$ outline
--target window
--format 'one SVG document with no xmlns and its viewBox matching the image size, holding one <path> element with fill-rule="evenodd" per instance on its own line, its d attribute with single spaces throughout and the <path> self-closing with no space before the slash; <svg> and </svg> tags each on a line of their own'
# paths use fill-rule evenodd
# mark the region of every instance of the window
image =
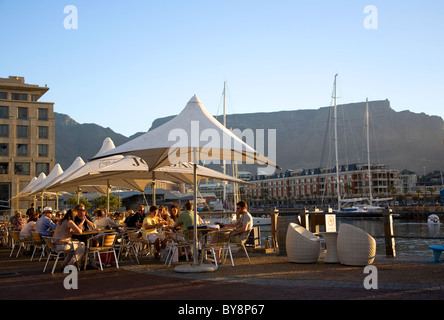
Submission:
<svg viewBox="0 0 444 320">
<path fill-rule="evenodd" d="M 28 118 L 28 108 L 24 107 L 18 107 L 17 118 L 21 120 L 27 120 Z"/>
<path fill-rule="evenodd" d="M 0 125 L 0 137 L 9 137 L 9 125 L 2 125 L 4 124 Z"/>
<path fill-rule="evenodd" d="M 26 144 L 17 144 L 17 156 L 23 157 L 27 157 L 28 155 L 28 145 Z"/>
<path fill-rule="evenodd" d="M 27 101 L 27 94 L 13 93 L 11 93 L 11 98 L 12 100 Z"/>
<path fill-rule="evenodd" d="M 49 173 L 49 163 L 36 163 L 36 174 L 37 176 L 41 174 L 40 173 L 44 172 L 47 176 Z"/>
<path fill-rule="evenodd" d="M 36 101 L 38 100 L 38 96 L 34 94 L 32 94 L 31 97 L 31 101 L 35 102 Z"/>
<path fill-rule="evenodd" d="M 4 119 L 8 119 L 9 117 L 9 107 L 7 106 L 0 106 L 0 118 Z"/>
<path fill-rule="evenodd" d="M 48 145 L 46 144 L 39 144 L 38 147 L 38 157 L 48 157 Z"/>
<path fill-rule="evenodd" d="M 17 175 L 30 175 L 30 163 L 28 162 L 16 162 L 14 166 L 14 173 Z"/>
<path fill-rule="evenodd" d="M 38 138 L 41 139 L 48 139 L 48 127 L 43 126 L 39 126 L 38 129 Z"/>
<path fill-rule="evenodd" d="M 0 156 L 9 156 L 8 143 L 0 143 Z"/>
<path fill-rule="evenodd" d="M 8 174 L 9 172 L 9 163 L 5 162 L 7 163 L 0 163 L 0 174 Z"/>
<path fill-rule="evenodd" d="M 20 138 L 28 138 L 28 126 L 17 126 L 17 137 Z"/>
<path fill-rule="evenodd" d="M 6 101 L 7 97 L 7 93 L 5 92 L 0 92 L 0 99 L 5 99 Z"/>
<path fill-rule="evenodd" d="M 48 109 L 43 108 L 39 108 L 38 111 L 38 120 L 42 120 L 47 121 L 48 119 Z"/>
</svg>

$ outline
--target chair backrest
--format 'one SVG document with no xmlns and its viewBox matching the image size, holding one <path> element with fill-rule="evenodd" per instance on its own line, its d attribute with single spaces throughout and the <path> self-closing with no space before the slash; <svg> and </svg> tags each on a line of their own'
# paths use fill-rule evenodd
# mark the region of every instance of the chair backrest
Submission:
<svg viewBox="0 0 444 320">
<path fill-rule="evenodd" d="M 216 231 L 213 235 L 213 241 L 211 242 L 218 244 L 225 244 L 229 242 L 231 232 L 230 231 L 226 231 L 222 230 L 220 231 Z"/>
<path fill-rule="evenodd" d="M 139 240 L 138 235 L 138 231 L 128 231 L 127 233 L 129 241 L 133 242 L 137 242 Z"/>
<path fill-rule="evenodd" d="M 113 233 L 109 234 L 105 234 L 102 239 L 102 247 L 112 247 L 114 244 L 117 234 L 116 233 Z"/>
<path fill-rule="evenodd" d="M 55 248 L 54 243 L 52 241 L 52 237 L 43 237 L 43 241 L 44 240 L 46 245 L 50 250 L 54 252 L 56 251 Z"/>
<path fill-rule="evenodd" d="M 42 244 L 43 242 L 43 240 L 40 234 L 41 233 L 36 232 L 32 232 L 32 236 L 35 243 L 38 244 Z"/>
<path fill-rule="evenodd" d="M 14 241 L 20 241 L 19 236 L 19 231 L 12 231 L 11 233 L 11 237 L 12 237 Z"/>
<path fill-rule="evenodd" d="M 247 241 L 252 230 L 252 229 L 246 231 L 241 233 L 237 233 L 238 237 L 235 237 L 241 240 L 238 242 L 234 241 L 235 238 L 232 238 L 230 241 L 230 243 L 237 244 L 245 244 Z M 232 232 L 231 234 L 233 234 Z M 234 234 L 236 234 L 235 232 Z"/>
</svg>

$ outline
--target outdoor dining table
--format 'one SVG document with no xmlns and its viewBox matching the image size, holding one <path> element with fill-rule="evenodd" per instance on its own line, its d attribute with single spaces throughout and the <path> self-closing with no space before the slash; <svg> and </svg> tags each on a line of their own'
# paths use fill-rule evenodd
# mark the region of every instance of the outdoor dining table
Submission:
<svg viewBox="0 0 444 320">
<path fill-rule="evenodd" d="M 115 232 L 115 230 L 111 229 L 96 229 L 92 230 L 88 230 L 84 231 L 81 233 L 73 233 L 73 235 L 80 236 L 86 236 L 87 239 L 84 257 L 84 270 L 86 270 L 87 263 L 89 250 L 91 246 L 90 244 L 91 242 L 91 238 L 99 234 L 101 234 L 111 232 Z"/>
<path fill-rule="evenodd" d="M 326 253 L 325 260 L 323 260 L 327 263 L 338 263 L 339 259 L 337 249 L 337 242 L 338 232 L 320 232 L 319 234 L 324 238 L 326 247 Z"/>
</svg>

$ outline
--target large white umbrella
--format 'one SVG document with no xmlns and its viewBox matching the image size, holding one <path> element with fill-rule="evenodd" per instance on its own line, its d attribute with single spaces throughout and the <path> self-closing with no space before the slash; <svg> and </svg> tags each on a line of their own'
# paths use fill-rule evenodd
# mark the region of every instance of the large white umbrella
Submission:
<svg viewBox="0 0 444 320">
<path fill-rule="evenodd" d="M 210 160 L 217 164 L 222 160 L 226 160 L 270 166 L 280 168 L 275 163 L 257 152 L 226 128 L 209 113 L 197 97 L 193 96 L 180 114 L 166 123 L 110 151 L 104 153 L 101 157 L 105 157 L 120 154 L 127 154 L 142 157 L 151 171 L 163 166 L 189 162 L 194 162 L 194 199 L 197 200 L 197 162 Z M 197 211 L 197 205 L 194 209 L 195 220 L 194 231 L 194 265 L 197 265 L 197 227 L 196 223 Z"/>
<path fill-rule="evenodd" d="M 162 166 L 186 162 L 211 161 L 218 163 L 222 160 L 227 160 L 271 166 L 279 168 L 275 163 L 259 153 L 226 128 L 209 113 L 197 97 L 193 96 L 179 115 L 162 125 L 99 156 L 92 157 L 93 159 L 106 157 L 121 154 L 128 154 L 138 156 L 144 159 L 151 171 Z"/>
</svg>

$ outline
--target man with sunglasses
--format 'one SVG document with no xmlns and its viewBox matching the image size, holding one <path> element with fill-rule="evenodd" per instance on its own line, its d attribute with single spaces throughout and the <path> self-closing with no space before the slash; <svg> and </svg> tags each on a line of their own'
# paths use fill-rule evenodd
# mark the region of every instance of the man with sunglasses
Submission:
<svg viewBox="0 0 444 320">
<path fill-rule="evenodd" d="M 90 220 L 88 216 L 84 205 L 82 204 L 77 204 L 74 208 L 78 213 L 74 221 L 74 222 L 80 229 L 84 231 L 90 229 L 92 230 L 96 228 L 95 224 Z"/>
<path fill-rule="evenodd" d="M 127 222 L 126 225 L 129 228 L 141 228 L 145 217 L 145 207 L 144 205 L 140 205 L 138 208 L 137 212 L 133 215 L 129 217 Z"/>
<path fill-rule="evenodd" d="M 236 209 L 238 216 L 238 218 L 235 223 L 231 224 L 225 224 L 225 227 L 234 228 L 230 236 L 230 242 L 238 242 L 245 241 L 253 227 L 253 219 L 251 215 L 248 211 L 247 204 L 243 199 L 236 204 Z"/>
</svg>

